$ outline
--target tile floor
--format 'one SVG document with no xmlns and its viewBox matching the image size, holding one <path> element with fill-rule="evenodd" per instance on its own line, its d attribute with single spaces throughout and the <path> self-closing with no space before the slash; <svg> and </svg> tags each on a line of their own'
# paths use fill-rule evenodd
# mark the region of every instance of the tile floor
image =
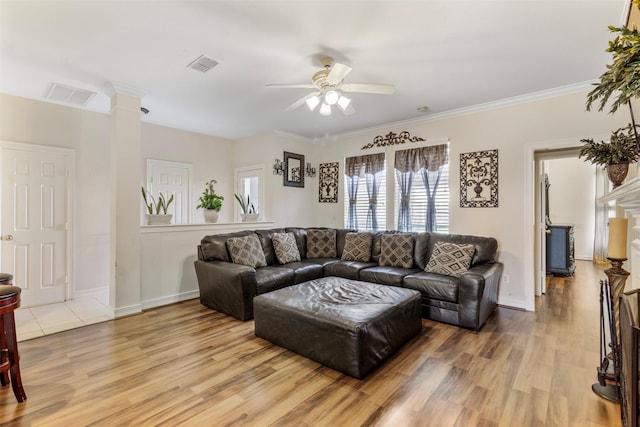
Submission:
<svg viewBox="0 0 640 427">
<path fill-rule="evenodd" d="M 113 319 L 113 313 L 101 302 L 94 298 L 81 298 L 60 303 L 27 308 L 21 308 L 15 311 L 15 317 L 18 341 L 22 341 L 91 324 Z"/>
</svg>

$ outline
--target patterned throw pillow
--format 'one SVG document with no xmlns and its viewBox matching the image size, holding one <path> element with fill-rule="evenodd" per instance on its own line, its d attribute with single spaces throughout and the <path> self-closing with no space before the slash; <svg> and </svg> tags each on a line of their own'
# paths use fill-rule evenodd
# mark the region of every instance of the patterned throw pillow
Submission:
<svg viewBox="0 0 640 427">
<path fill-rule="evenodd" d="M 436 242 L 432 253 L 425 269 L 426 272 L 436 273 L 451 276 L 458 277 L 469 269 L 471 261 L 475 251 L 475 246 L 470 244 L 458 244 L 442 242 Z"/>
<path fill-rule="evenodd" d="M 233 263 L 246 265 L 254 268 L 266 266 L 266 261 L 264 253 L 258 237 L 254 234 L 248 236 L 231 238 L 227 239 L 226 243 Z"/>
<path fill-rule="evenodd" d="M 329 229 L 327 230 L 307 230 L 307 258 L 331 258 L 337 256 L 336 241 L 336 229 Z"/>
<path fill-rule="evenodd" d="M 383 234 L 381 237 L 381 252 L 379 260 L 379 266 L 387 266 L 407 268 L 413 268 L 414 236 L 409 234 Z"/>
<path fill-rule="evenodd" d="M 369 262 L 371 254 L 372 240 L 372 234 L 367 232 L 357 233 L 350 232 L 345 235 L 345 245 L 341 260 L 346 261 L 352 261 Z"/>
<path fill-rule="evenodd" d="M 285 264 L 301 260 L 301 258 L 294 234 L 289 232 L 290 233 L 275 233 L 272 235 L 272 239 L 277 259 L 280 264 Z"/>
</svg>

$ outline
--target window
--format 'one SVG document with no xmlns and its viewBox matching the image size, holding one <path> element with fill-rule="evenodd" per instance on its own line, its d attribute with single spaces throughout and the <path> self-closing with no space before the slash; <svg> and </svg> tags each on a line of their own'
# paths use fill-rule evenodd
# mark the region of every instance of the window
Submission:
<svg viewBox="0 0 640 427">
<path fill-rule="evenodd" d="M 352 157 L 345 159 L 345 183 L 346 187 L 345 196 L 345 227 L 354 229 L 373 231 L 386 228 L 386 181 L 385 158 L 384 152 L 370 155 Z"/>
<path fill-rule="evenodd" d="M 253 166 L 249 166 L 236 169 L 236 188 L 235 193 L 239 195 L 244 201 L 248 197 L 256 212 L 263 221 L 265 216 L 264 207 L 264 165 L 257 165 Z M 235 217 L 240 222 L 240 213 L 243 213 L 234 196 L 234 204 L 237 208 Z"/>
<path fill-rule="evenodd" d="M 395 186 L 395 203 L 397 215 L 397 229 L 403 231 L 423 231 L 449 233 L 449 183 L 448 144 L 396 151 L 394 164 L 396 181 Z"/>
<path fill-rule="evenodd" d="M 441 173 L 438 181 L 437 172 L 428 172 L 428 180 L 431 193 L 437 180 L 438 182 L 435 195 L 435 222 L 432 232 L 443 233 L 449 233 L 449 165 L 447 164 L 441 167 Z M 424 184 L 423 174 L 426 169 L 422 168 L 414 175 L 409 198 L 409 229 L 405 231 L 419 232 L 426 231 L 426 219 L 428 203 L 427 194 Z M 395 190 L 396 212 L 399 212 L 400 202 L 400 191 L 398 179 L 396 178 Z"/>
</svg>

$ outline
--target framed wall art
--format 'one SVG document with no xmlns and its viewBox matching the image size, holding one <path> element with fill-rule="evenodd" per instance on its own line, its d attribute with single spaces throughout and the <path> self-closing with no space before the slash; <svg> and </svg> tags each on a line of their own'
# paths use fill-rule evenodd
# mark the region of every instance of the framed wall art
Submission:
<svg viewBox="0 0 640 427">
<path fill-rule="evenodd" d="M 332 163 L 321 163 L 319 166 L 319 203 L 338 203 L 339 169 L 339 162 L 334 162 Z"/>
<path fill-rule="evenodd" d="M 460 207 L 498 207 L 498 150 L 487 150 L 460 154 Z"/>
</svg>

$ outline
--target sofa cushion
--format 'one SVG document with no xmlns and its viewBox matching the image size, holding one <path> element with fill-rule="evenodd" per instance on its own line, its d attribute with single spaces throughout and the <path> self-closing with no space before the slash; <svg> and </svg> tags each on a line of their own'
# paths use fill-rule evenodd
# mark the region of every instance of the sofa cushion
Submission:
<svg viewBox="0 0 640 427">
<path fill-rule="evenodd" d="M 420 291 L 423 297 L 427 298 L 447 301 L 457 303 L 458 299 L 459 278 L 456 277 L 424 272 L 419 272 L 408 275 L 404 277 L 402 287 L 408 288 Z"/>
<path fill-rule="evenodd" d="M 324 267 L 330 264 L 340 261 L 340 259 L 336 258 L 323 258 L 320 257 L 316 258 L 310 258 L 304 259 L 304 263 L 309 263 L 321 265 Z"/>
<path fill-rule="evenodd" d="M 226 243 L 227 239 L 233 237 L 241 237 L 249 235 L 255 235 L 254 231 L 247 230 L 239 232 L 205 236 L 201 241 L 201 245 L 202 259 L 206 261 L 211 261 L 215 260 L 228 262 L 232 262 Z"/>
<path fill-rule="evenodd" d="M 378 266 L 364 269 L 359 272 L 359 278 L 364 281 L 381 284 L 401 287 L 403 279 L 407 275 L 420 272 L 420 269 L 407 269 L 398 267 Z"/>
<path fill-rule="evenodd" d="M 246 265 L 254 268 L 258 267 L 262 267 L 267 265 L 262 247 L 258 238 L 255 234 L 242 237 L 236 237 L 228 238 L 226 243 L 233 263 Z"/>
<path fill-rule="evenodd" d="M 305 262 L 293 262 L 288 264 L 283 267 L 291 268 L 294 273 L 294 283 L 296 284 L 311 280 L 317 279 L 323 277 L 324 266 L 320 264 Z"/>
<path fill-rule="evenodd" d="M 414 244 L 414 236 L 410 234 L 383 234 L 381 237 L 381 252 L 379 260 L 379 266 L 385 266 L 411 268 L 413 267 Z"/>
<path fill-rule="evenodd" d="M 273 265 L 275 266 L 267 266 L 256 269 L 256 286 L 257 294 L 261 294 L 286 287 L 294 284 L 294 270 L 285 266 Z"/>
<path fill-rule="evenodd" d="M 324 276 L 335 276 L 355 280 L 359 280 L 359 275 L 360 271 L 366 268 L 373 267 L 377 265 L 372 262 L 346 261 L 340 261 L 333 263 L 329 264 L 324 267 Z"/>
<path fill-rule="evenodd" d="M 428 246 L 429 246 L 429 257 L 432 252 L 436 242 L 446 242 L 460 244 L 471 244 L 475 246 L 475 253 L 472 259 L 470 267 L 483 263 L 493 262 L 497 251 L 498 244 L 496 238 L 478 236 L 434 233 L 430 235 Z"/>
<path fill-rule="evenodd" d="M 441 274 L 458 277 L 469 269 L 470 264 L 475 251 L 475 246 L 470 244 L 459 244 L 443 242 L 436 242 L 429 261 L 425 269 L 426 272 L 436 273 Z"/>
<path fill-rule="evenodd" d="M 266 261 L 267 265 L 278 264 L 278 260 L 275 251 L 272 239 L 274 233 L 285 233 L 285 228 L 277 228 L 275 229 L 259 230 L 255 230 L 255 234 L 257 235 L 262 246 Z"/>
<path fill-rule="evenodd" d="M 357 233 L 351 232 L 346 234 L 344 250 L 341 257 L 341 260 L 346 261 L 354 261 L 369 262 L 371 256 L 372 234 L 367 232 Z"/>
<path fill-rule="evenodd" d="M 429 247 L 429 243 L 431 234 L 426 232 L 416 233 L 415 237 L 414 258 L 414 263 L 416 267 L 421 270 L 424 270 L 428 261 Z"/>
<path fill-rule="evenodd" d="M 272 239 L 277 259 L 280 264 L 285 264 L 301 260 L 300 254 L 293 233 L 273 233 Z"/>
<path fill-rule="evenodd" d="M 307 258 L 332 258 L 337 256 L 336 243 L 336 229 L 309 229 L 307 232 Z"/>
</svg>

